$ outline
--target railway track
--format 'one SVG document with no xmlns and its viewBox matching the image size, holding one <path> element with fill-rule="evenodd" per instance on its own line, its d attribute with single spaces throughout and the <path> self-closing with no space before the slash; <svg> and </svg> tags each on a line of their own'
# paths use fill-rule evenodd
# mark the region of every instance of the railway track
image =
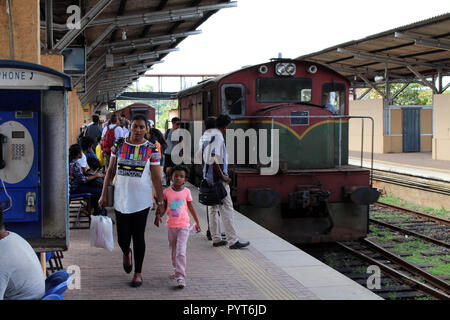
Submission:
<svg viewBox="0 0 450 320">
<path fill-rule="evenodd" d="M 450 287 L 446 282 L 427 273 L 397 257 L 393 254 L 369 240 L 365 239 L 360 241 L 340 242 L 332 244 L 310 245 L 298 245 L 301 249 L 334 268 L 335 269 L 385 299 L 392 300 L 450 300 Z M 379 287 L 369 287 L 371 272 L 368 272 L 370 266 L 377 266 L 380 270 L 380 283 Z"/>
<path fill-rule="evenodd" d="M 450 186 L 448 181 L 438 179 L 435 177 L 428 177 L 396 172 L 379 170 L 373 170 L 372 178 L 373 180 L 373 186 L 379 189 L 385 190 L 386 193 L 394 195 L 407 201 L 419 203 L 425 206 L 437 208 L 443 207 L 448 209 L 448 203 L 450 203 Z"/>
<path fill-rule="evenodd" d="M 382 203 L 377 203 L 371 206 L 370 219 L 370 231 L 367 238 L 359 241 L 341 242 L 333 244 L 323 244 L 319 246 L 300 246 L 302 250 L 306 251 L 355 281 L 366 287 L 369 275 L 366 270 L 370 266 L 378 266 L 382 272 L 380 287 L 370 290 L 386 299 L 427 299 L 450 300 L 450 275 L 448 271 L 448 266 L 450 262 L 450 222 L 442 218 L 403 208 Z"/>
<path fill-rule="evenodd" d="M 370 222 L 402 233 L 420 238 L 446 248 L 450 250 L 450 221 L 446 219 L 411 210 L 393 205 L 378 202 L 371 206 L 369 222 Z"/>
</svg>

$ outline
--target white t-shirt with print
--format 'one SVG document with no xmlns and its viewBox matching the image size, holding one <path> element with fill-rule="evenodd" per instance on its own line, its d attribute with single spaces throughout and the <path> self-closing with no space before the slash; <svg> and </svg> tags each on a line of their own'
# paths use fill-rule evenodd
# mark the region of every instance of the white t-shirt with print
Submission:
<svg viewBox="0 0 450 320">
<path fill-rule="evenodd" d="M 160 156 L 156 146 L 148 141 L 138 145 L 131 144 L 126 141 L 120 144 L 115 143 L 111 150 L 111 157 L 116 158 L 116 173 L 114 193 L 114 208 L 118 211 L 125 214 L 138 212 L 144 209 L 151 207 L 153 203 L 152 188 L 152 184 L 150 170 L 150 165 L 160 165 Z"/>
</svg>

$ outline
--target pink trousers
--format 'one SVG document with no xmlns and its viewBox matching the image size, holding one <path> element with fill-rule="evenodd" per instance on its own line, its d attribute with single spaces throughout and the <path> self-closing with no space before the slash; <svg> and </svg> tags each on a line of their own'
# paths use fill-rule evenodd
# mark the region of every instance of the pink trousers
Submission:
<svg viewBox="0 0 450 320">
<path fill-rule="evenodd" d="M 168 236 L 169 244 L 171 251 L 172 264 L 175 269 L 175 277 L 184 279 L 186 276 L 185 272 L 186 266 L 186 251 L 187 243 L 189 235 L 189 227 L 182 227 L 178 228 L 168 228 Z"/>
</svg>

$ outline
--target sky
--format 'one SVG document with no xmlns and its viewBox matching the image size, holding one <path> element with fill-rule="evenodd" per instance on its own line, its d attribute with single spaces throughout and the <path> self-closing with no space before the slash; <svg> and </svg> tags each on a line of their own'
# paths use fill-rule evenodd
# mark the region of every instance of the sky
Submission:
<svg viewBox="0 0 450 320">
<path fill-rule="evenodd" d="M 450 0 L 383 0 L 371 1 L 363 0 L 237 0 L 237 7 L 221 9 L 198 28 L 203 34 L 190 36 L 179 44 L 179 51 L 171 53 L 164 58 L 165 62 L 154 66 L 147 74 L 190 74 L 195 73 L 220 74 L 233 71 L 247 65 L 252 65 L 265 62 L 277 57 L 280 52 L 284 58 L 294 58 L 349 41 L 363 38 L 367 36 L 450 12 Z M 168 87 L 162 91 L 170 91 Z"/>
</svg>

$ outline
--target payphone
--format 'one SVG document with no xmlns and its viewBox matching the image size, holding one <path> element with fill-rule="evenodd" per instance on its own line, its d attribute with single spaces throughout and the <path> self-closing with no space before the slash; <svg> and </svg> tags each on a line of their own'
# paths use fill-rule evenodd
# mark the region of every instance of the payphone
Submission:
<svg viewBox="0 0 450 320">
<path fill-rule="evenodd" d="M 39 138 L 38 116 L 37 112 L 21 110 L 13 111 L 0 111 L 0 178 L 1 182 L 0 189 L 0 200 L 3 205 L 3 214 L 5 222 L 30 222 L 39 220 L 40 212 L 39 179 L 38 156 L 38 136 Z"/>
<path fill-rule="evenodd" d="M 68 114 L 67 91 L 71 89 L 71 77 L 52 69 L 39 65 L 14 60 L 0 60 L 0 203 L 2 207 L 4 222 L 7 230 L 14 232 L 27 239 L 36 251 L 44 251 L 65 250 L 68 245 L 68 203 L 67 118 Z"/>
</svg>

